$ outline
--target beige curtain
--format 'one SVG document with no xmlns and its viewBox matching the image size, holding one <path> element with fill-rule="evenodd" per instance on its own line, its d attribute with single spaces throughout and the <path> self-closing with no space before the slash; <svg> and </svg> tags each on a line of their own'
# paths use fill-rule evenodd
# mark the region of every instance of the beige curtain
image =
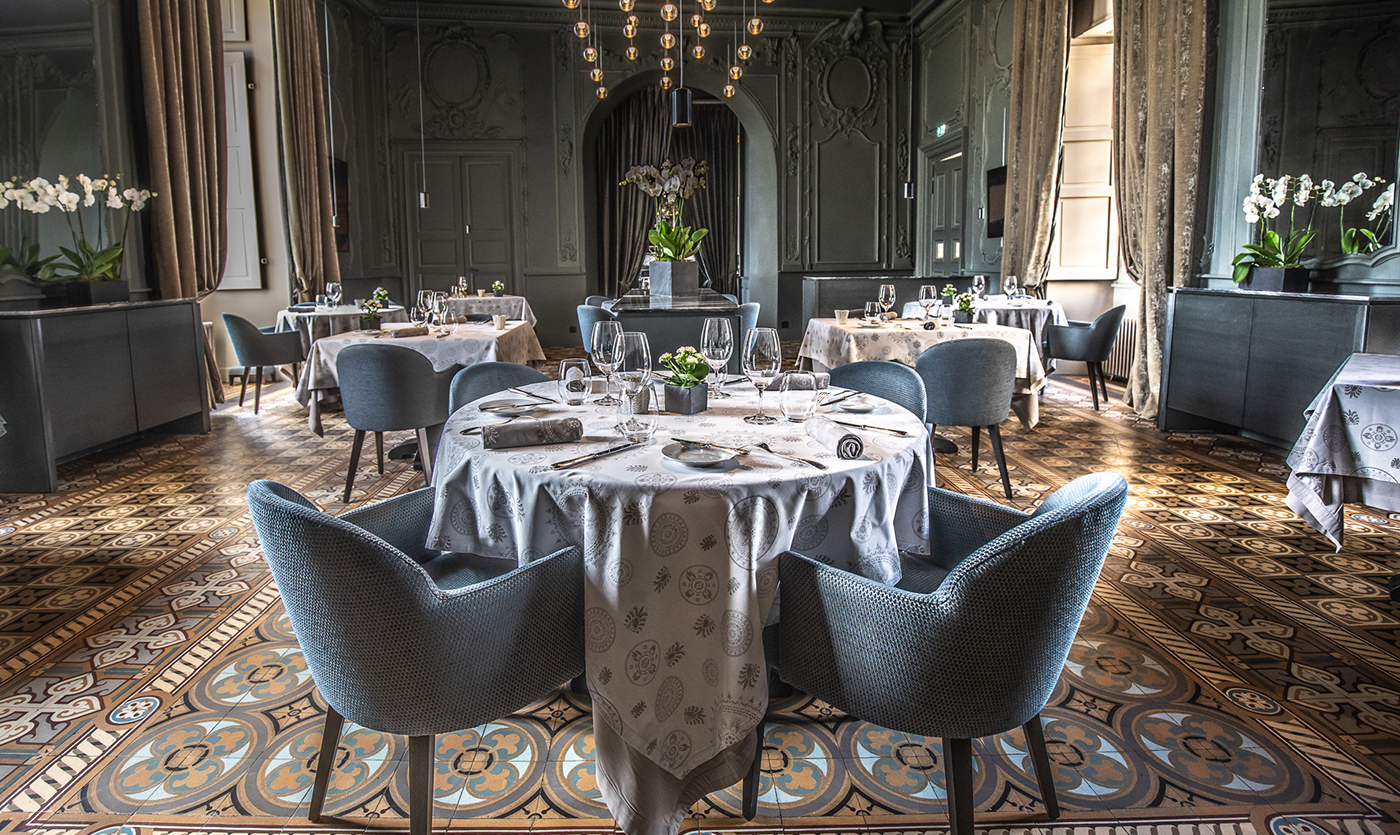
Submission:
<svg viewBox="0 0 1400 835">
<path fill-rule="evenodd" d="M 1018 0 L 1015 9 L 1016 19 L 1010 85 L 1010 105 L 1008 130 L 1006 215 L 1003 244 L 1002 276 L 1016 275 L 1022 287 L 1034 290 L 1041 287 L 1047 274 L 1058 193 L 1069 41 L 1068 26 L 1069 0 Z"/>
<path fill-rule="evenodd" d="M 202 298 L 216 289 L 223 275 L 227 243 L 225 220 L 227 197 L 222 28 L 219 4 L 181 0 L 137 0 L 143 90 L 150 154 L 151 190 L 159 196 L 151 201 L 150 230 L 160 298 Z M 221 378 L 212 349 L 205 340 L 212 402 L 223 402 Z"/>
<path fill-rule="evenodd" d="M 333 227 L 333 192 L 322 58 L 322 41 L 311 0 L 274 0 L 277 49 L 277 68 L 281 121 L 281 149 L 294 287 L 297 301 L 309 301 L 324 292 L 325 284 L 341 280 Z"/>
<path fill-rule="evenodd" d="M 1208 28 L 1208 0 L 1114 0 L 1115 77 L 1114 122 L 1115 165 L 1122 259 L 1129 275 L 1140 287 L 1138 340 L 1126 400 L 1143 417 L 1156 418 L 1161 380 L 1168 286 L 1188 286 L 1193 282 L 1202 176 L 1203 131 L 1210 71 Z"/>
</svg>

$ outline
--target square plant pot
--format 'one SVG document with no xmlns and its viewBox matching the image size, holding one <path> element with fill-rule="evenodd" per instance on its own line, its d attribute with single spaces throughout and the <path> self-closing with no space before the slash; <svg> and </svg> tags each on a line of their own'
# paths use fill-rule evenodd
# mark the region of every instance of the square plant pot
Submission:
<svg viewBox="0 0 1400 835">
<path fill-rule="evenodd" d="M 361 318 L 360 323 L 360 330 L 380 330 L 381 328 L 382 318 Z"/>
<path fill-rule="evenodd" d="M 64 283 L 65 301 L 69 306 L 82 306 L 125 302 L 130 300 L 130 290 L 128 281 L 72 281 Z"/>
<path fill-rule="evenodd" d="M 1261 267 L 1251 267 L 1247 276 L 1238 286 L 1242 290 L 1300 293 L 1308 293 L 1311 270 L 1303 268 Z"/>
<path fill-rule="evenodd" d="M 707 409 L 707 386 L 703 384 L 687 388 L 670 385 L 664 385 L 665 398 L 664 396 L 665 411 L 685 415 L 699 414 Z"/>
<path fill-rule="evenodd" d="M 653 261 L 650 266 L 650 291 L 651 295 L 674 296 L 695 296 L 699 294 L 699 263 L 694 261 Z"/>
</svg>

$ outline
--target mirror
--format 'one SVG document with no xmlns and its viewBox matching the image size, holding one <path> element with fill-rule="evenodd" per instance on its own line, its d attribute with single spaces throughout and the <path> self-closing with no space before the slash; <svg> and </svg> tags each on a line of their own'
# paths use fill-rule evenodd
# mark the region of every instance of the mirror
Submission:
<svg viewBox="0 0 1400 835">
<path fill-rule="evenodd" d="M 1359 172 L 1395 183 L 1400 145 L 1400 2 L 1326 2 L 1322 0 L 1269 0 L 1263 64 L 1259 170 L 1267 176 L 1310 174 L 1317 183 L 1328 178 L 1340 186 Z M 1344 258 L 1338 209 L 1317 207 L 1313 226 L 1319 232 L 1306 254 L 1327 264 Z M 1344 207 L 1341 218 L 1347 227 L 1379 229 L 1380 221 L 1368 222 L 1366 216 L 1385 186 L 1375 186 Z M 1395 251 L 1393 217 L 1372 254 Z"/>
</svg>

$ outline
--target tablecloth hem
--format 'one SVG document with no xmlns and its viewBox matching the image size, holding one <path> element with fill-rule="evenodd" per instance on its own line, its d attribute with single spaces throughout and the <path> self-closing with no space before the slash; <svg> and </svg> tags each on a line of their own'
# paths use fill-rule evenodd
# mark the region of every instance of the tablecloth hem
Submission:
<svg viewBox="0 0 1400 835">
<path fill-rule="evenodd" d="M 1308 485 L 1302 483 L 1298 477 L 1302 475 L 1322 479 L 1325 486 L 1328 477 L 1320 474 L 1304 473 L 1291 473 L 1287 480 L 1288 493 L 1285 498 L 1285 504 L 1300 517 L 1334 544 L 1336 551 L 1341 552 L 1343 545 L 1342 540 L 1343 524 L 1338 514 L 1334 513 Z M 1330 520 L 1330 523 L 1323 523 L 1324 519 Z"/>
</svg>

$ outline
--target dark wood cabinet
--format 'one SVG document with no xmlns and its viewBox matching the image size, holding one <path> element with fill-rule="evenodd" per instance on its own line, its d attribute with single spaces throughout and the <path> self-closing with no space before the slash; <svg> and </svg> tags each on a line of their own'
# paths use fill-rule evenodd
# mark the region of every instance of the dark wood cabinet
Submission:
<svg viewBox="0 0 1400 835">
<path fill-rule="evenodd" d="M 5 420 L 0 438 L 0 492 L 51 492 L 57 489 L 57 464 L 152 429 L 190 433 L 209 432 L 202 326 L 197 305 L 191 299 L 166 302 L 130 303 L 66 309 L 0 312 L 0 419 Z"/>
<path fill-rule="evenodd" d="M 1237 431 L 1280 446 L 1291 446 L 1306 422 L 1303 411 L 1346 358 L 1354 352 L 1393 353 L 1400 351 L 1400 299 L 1179 288 L 1171 292 L 1158 424 L 1163 431 L 1198 430 Z"/>
</svg>

